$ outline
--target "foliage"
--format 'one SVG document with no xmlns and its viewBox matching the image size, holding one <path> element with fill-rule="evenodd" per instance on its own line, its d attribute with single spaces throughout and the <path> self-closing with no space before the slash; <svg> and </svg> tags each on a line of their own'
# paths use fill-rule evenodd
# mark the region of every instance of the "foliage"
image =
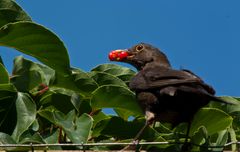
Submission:
<svg viewBox="0 0 240 152">
<path fill-rule="evenodd" d="M 55 34 L 45 27 L 32 21 L 28 14 L 22 10 L 15 1 L 7 0 L 0 0 L 0 45 L 11 48 L 36 58 L 40 63 L 31 61 L 19 56 L 14 59 L 14 65 L 11 77 L 0 59 L 0 143 L 4 144 L 25 143 L 65 143 L 69 142 L 74 143 L 101 142 L 118 142 L 131 141 L 137 133 L 144 125 L 144 117 L 140 108 L 136 102 L 134 92 L 130 91 L 128 87 L 128 83 L 131 77 L 135 75 L 134 71 L 125 67 L 113 64 L 103 64 L 98 66 L 87 72 L 77 68 L 71 68 L 67 50 L 63 43 Z M 190 132 L 190 140 L 196 145 L 203 145 L 201 146 L 193 146 L 191 150 L 206 150 L 208 146 L 224 146 L 227 142 L 239 140 L 240 110 L 240 105 L 225 105 L 218 103 L 211 103 L 206 107 L 201 109 L 196 115 L 193 121 Z M 186 130 L 186 124 L 181 124 L 173 129 L 167 124 L 156 123 L 154 126 L 148 126 L 141 136 L 142 141 L 184 141 Z M 178 150 L 181 145 L 172 145 L 145 146 L 141 148 L 146 149 L 164 149 L 167 151 Z M 116 113 L 116 115 L 111 115 L 104 113 L 103 108 L 112 108 Z M 101 149 L 123 148 L 121 147 L 102 146 L 104 147 L 88 147 L 91 149 Z M 240 99 L 235 97 L 222 97 L 226 100 L 238 103 Z M 53 149 L 61 149 L 61 147 L 53 147 Z M 234 145 L 231 150 L 236 150 Z M 10 150 L 18 150 L 11 148 Z M 77 149 L 80 147 L 73 147 Z"/>
</svg>

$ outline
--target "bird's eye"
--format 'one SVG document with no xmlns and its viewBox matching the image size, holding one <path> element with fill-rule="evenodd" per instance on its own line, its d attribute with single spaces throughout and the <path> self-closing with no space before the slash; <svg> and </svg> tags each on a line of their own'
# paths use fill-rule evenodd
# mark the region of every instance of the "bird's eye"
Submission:
<svg viewBox="0 0 240 152">
<path fill-rule="evenodd" d="M 138 50 L 138 52 L 143 50 L 144 48 L 144 46 L 142 45 L 137 45 L 135 49 L 137 52 Z"/>
</svg>

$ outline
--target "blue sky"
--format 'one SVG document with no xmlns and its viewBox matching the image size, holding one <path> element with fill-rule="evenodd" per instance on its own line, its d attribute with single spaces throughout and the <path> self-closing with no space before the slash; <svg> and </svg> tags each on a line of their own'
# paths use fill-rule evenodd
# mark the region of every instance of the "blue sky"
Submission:
<svg viewBox="0 0 240 152">
<path fill-rule="evenodd" d="M 218 0 L 213 0 L 209 1 L 205 0 L 199 1 L 185 0 L 181 1 L 177 0 L 111 0 L 71 0 L 59 1 L 55 0 L 27 1 L 16 1 L 28 12 L 34 21 L 45 26 L 53 31 L 64 41 L 69 53 L 71 65 L 87 71 L 100 64 L 109 63 L 107 56 L 109 51 L 121 48 L 128 48 L 137 43 L 142 42 L 149 43 L 160 48 L 169 58 L 173 67 L 177 69 L 182 68 L 191 70 L 202 78 L 214 87 L 218 95 L 224 95 L 239 96 L 240 79 L 240 59 L 239 61 L 240 53 L 240 1 L 234 0 L 230 1 Z M 1 55 L 9 71 L 11 71 L 13 58 L 22 53 L 1 47 Z"/>
</svg>

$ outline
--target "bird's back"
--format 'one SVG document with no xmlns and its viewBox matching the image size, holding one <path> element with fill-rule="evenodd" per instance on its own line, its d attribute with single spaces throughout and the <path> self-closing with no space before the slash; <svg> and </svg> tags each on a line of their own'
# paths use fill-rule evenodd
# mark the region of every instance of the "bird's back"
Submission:
<svg viewBox="0 0 240 152">
<path fill-rule="evenodd" d="M 192 118 L 195 113 L 202 107 L 208 104 L 212 98 L 215 92 L 213 88 L 203 82 L 200 78 L 190 71 L 186 70 L 174 70 L 170 68 L 164 68 L 160 66 L 156 66 L 152 65 L 144 68 L 130 81 L 130 88 L 135 91 L 137 95 L 138 101 L 142 108 L 146 111 L 146 110 L 150 111 L 155 114 L 155 119 L 164 122 L 168 122 L 176 125 L 182 122 L 189 122 Z"/>
</svg>

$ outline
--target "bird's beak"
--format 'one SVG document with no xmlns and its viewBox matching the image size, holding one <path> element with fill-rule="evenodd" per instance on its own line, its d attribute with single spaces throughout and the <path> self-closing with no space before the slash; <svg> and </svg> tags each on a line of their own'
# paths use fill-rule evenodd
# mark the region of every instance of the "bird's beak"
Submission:
<svg viewBox="0 0 240 152">
<path fill-rule="evenodd" d="M 120 49 L 112 51 L 111 51 L 108 56 L 111 62 L 112 61 L 117 61 L 121 62 L 121 61 L 123 62 L 130 59 L 132 55 L 127 49 Z"/>
</svg>

